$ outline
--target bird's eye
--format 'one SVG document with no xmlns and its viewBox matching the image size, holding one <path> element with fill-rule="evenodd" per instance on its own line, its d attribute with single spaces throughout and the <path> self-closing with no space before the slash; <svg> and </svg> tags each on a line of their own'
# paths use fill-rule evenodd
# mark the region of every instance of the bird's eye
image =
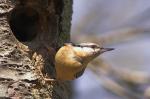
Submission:
<svg viewBox="0 0 150 99">
<path fill-rule="evenodd" d="M 77 44 L 73 46 L 80 47 L 84 47 L 84 46 Z"/>
<path fill-rule="evenodd" d="M 91 45 L 91 48 L 96 48 L 96 45 Z"/>
<path fill-rule="evenodd" d="M 95 45 L 91 45 L 91 48 L 99 48 L 99 46 Z"/>
</svg>

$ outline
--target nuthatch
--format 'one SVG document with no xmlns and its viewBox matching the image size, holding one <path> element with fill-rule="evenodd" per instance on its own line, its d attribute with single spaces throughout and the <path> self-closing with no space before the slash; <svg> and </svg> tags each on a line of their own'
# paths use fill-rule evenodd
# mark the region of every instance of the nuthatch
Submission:
<svg viewBox="0 0 150 99">
<path fill-rule="evenodd" d="M 60 48 L 56 54 L 55 59 L 56 76 L 56 80 L 72 80 L 77 78 L 81 76 L 83 73 L 88 63 L 98 56 L 104 52 L 113 50 L 113 48 L 104 48 L 96 44 L 92 43 L 83 43 L 75 45 L 75 44 L 70 43 L 66 43 L 65 45 Z"/>
</svg>

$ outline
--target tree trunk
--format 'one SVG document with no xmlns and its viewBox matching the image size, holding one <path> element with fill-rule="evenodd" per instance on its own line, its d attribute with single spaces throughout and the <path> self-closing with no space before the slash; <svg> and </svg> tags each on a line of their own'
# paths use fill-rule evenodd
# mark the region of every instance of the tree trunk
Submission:
<svg viewBox="0 0 150 99">
<path fill-rule="evenodd" d="M 43 75 L 48 78 L 54 78 L 55 76 L 54 59 L 55 53 L 58 49 L 65 42 L 70 42 L 70 28 L 71 24 L 72 6 L 72 0 L 0 0 L 0 98 L 25 99 L 70 99 L 70 93 L 71 95 L 70 86 L 70 82 L 47 82 L 43 79 Z"/>
</svg>

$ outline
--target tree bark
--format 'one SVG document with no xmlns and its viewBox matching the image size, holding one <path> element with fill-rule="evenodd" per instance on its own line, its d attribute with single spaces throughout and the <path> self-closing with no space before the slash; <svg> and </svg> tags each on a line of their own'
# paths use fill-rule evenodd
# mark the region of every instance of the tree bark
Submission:
<svg viewBox="0 0 150 99">
<path fill-rule="evenodd" d="M 24 99 L 70 99 L 71 94 L 70 87 L 70 82 L 47 82 L 43 79 L 43 75 L 48 78 L 54 78 L 55 76 L 54 56 L 57 51 L 64 42 L 69 42 L 70 40 L 71 14 L 72 16 L 72 0 L 0 0 L 0 98 Z"/>
</svg>

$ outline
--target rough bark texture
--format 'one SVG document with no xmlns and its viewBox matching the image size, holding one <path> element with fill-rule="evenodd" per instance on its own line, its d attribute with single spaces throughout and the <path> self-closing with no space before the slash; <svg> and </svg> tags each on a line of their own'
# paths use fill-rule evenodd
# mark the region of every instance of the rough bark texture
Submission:
<svg viewBox="0 0 150 99">
<path fill-rule="evenodd" d="M 70 99 L 70 82 L 45 82 L 42 77 L 42 75 L 46 76 L 49 78 L 55 77 L 54 60 L 55 53 L 58 49 L 64 42 L 68 42 L 70 39 L 70 28 L 71 24 L 72 6 L 72 0 L 0 0 L 0 98 L 28 99 Z"/>
</svg>

